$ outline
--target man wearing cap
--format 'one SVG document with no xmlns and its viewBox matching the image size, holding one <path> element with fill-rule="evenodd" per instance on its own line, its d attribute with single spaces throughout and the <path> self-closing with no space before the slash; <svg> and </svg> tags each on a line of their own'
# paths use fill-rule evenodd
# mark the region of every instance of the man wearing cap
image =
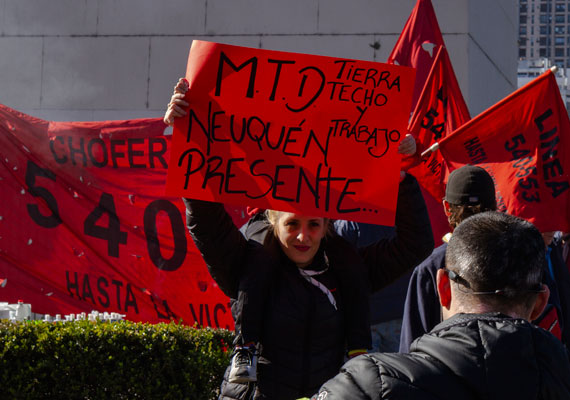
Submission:
<svg viewBox="0 0 570 400">
<path fill-rule="evenodd" d="M 529 222 L 503 213 L 491 211 L 477 214 L 465 219 L 455 230 L 448 244 L 445 257 L 445 267 L 437 270 L 436 285 L 444 321 L 412 343 L 410 354 L 392 353 L 374 353 L 360 356 L 346 363 L 339 374 L 323 385 L 313 400 L 425 399 L 570 399 L 570 363 L 568 353 L 560 341 L 550 333 L 528 322 L 542 313 L 549 296 L 548 287 L 542 283 L 545 248 L 540 232 Z"/>
<path fill-rule="evenodd" d="M 399 352 L 408 353 L 413 340 L 428 332 L 435 326 L 442 321 L 441 309 L 437 295 L 436 280 L 437 271 L 445 266 L 444 260 L 447 242 L 452 234 L 447 234 L 443 239 L 444 243 L 433 251 L 431 255 L 415 268 L 410 279 L 404 307 Z M 448 218 L 450 229 L 455 229 L 466 217 L 485 211 L 496 211 L 495 187 L 491 176 L 481 167 L 467 165 L 451 172 L 447 183 L 445 197 L 443 201 L 444 210 Z"/>
</svg>

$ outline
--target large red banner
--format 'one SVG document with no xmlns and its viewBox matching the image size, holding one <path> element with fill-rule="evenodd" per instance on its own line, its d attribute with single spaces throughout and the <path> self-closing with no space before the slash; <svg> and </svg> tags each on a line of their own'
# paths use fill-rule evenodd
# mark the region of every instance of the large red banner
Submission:
<svg viewBox="0 0 570 400">
<path fill-rule="evenodd" d="M 0 201 L 0 277 L 3 281 L 0 291 L 0 300 L 14 302 L 20 299 L 31 304 L 35 313 L 64 314 L 96 310 L 123 313 L 129 320 L 156 322 L 182 319 L 183 323 L 233 328 L 233 322 L 227 299 L 217 287 L 192 241 L 186 234 L 183 203 L 180 198 L 163 196 L 172 137 L 164 134 L 165 124 L 157 119 L 99 122 L 50 122 L 34 118 L 0 105 L 0 179 L 2 190 Z"/>
<path fill-rule="evenodd" d="M 186 97 L 190 105 L 187 117 L 176 120 L 167 183 L 168 193 L 206 200 L 223 202 L 386 225 L 394 224 L 400 165 L 400 157 L 397 152 L 398 143 L 406 132 L 415 73 L 412 68 L 362 61 L 256 49 L 199 41 L 194 41 L 189 55 L 187 77 L 191 85 Z"/>
<path fill-rule="evenodd" d="M 558 230 L 568 232 L 570 228 L 568 208 L 570 199 L 570 122 L 553 73 L 548 71 L 476 117 L 439 142 L 439 147 L 450 171 L 468 163 L 478 165 L 486 169 L 494 179 L 499 209 L 533 222 L 539 230 L 545 232 Z"/>
</svg>

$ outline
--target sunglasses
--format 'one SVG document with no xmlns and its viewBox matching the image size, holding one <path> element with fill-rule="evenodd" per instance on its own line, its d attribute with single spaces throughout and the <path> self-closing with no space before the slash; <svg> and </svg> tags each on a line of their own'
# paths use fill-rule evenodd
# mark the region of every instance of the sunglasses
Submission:
<svg viewBox="0 0 570 400">
<path fill-rule="evenodd" d="M 458 289 L 465 293 L 476 295 L 500 295 L 522 293 L 543 293 L 547 290 L 541 286 L 540 288 L 515 291 L 511 289 L 499 289 L 491 291 L 473 291 L 469 282 L 465 279 L 455 272 L 447 268 L 443 268 L 450 280 L 458 284 Z M 462 287 L 469 289 L 468 291 L 460 288 Z"/>
</svg>

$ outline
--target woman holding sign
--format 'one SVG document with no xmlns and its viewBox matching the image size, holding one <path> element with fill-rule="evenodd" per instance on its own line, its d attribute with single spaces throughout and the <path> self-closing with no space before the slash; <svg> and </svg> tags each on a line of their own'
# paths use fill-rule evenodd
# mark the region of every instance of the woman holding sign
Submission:
<svg viewBox="0 0 570 400">
<path fill-rule="evenodd" d="M 367 286 L 377 290 L 389 284 L 425 258 L 433 248 L 433 239 L 427 211 L 416 180 L 407 174 L 400 183 L 396 217 L 396 234 L 394 238 L 383 240 L 357 250 L 335 234 L 329 233 L 329 219 L 276 211 L 267 211 L 266 216 L 249 225 L 245 238 L 233 223 L 222 204 L 196 200 L 184 199 L 187 210 L 187 225 L 194 241 L 204 258 L 212 276 L 223 292 L 232 299 L 232 309 L 243 345 L 249 340 L 259 341 L 259 360 L 257 370 L 257 384 L 228 383 L 230 368 L 226 374 L 220 399 L 245 399 L 255 390 L 254 399 L 293 399 L 312 395 L 328 379 L 337 374 L 348 350 L 354 350 L 367 339 L 359 339 L 358 335 L 363 325 L 369 336 L 367 305 L 361 302 L 366 298 Z M 176 87 L 164 119 L 170 125 L 176 117 L 185 115 L 187 83 L 182 79 Z M 399 148 L 404 151 L 410 144 L 407 138 Z M 259 313 L 243 313 L 248 307 L 253 307 Z"/>
</svg>

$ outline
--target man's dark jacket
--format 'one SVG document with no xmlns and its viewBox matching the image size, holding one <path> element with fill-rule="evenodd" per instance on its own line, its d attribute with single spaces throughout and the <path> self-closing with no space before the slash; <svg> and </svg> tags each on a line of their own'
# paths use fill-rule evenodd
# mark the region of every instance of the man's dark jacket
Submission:
<svg viewBox="0 0 570 400">
<path fill-rule="evenodd" d="M 323 385 L 320 392 L 313 399 L 335 400 L 340 399 L 364 400 L 375 399 L 444 399 L 448 400 L 463 399 L 515 399 L 519 400 L 534 399 L 570 399 L 570 365 L 568 354 L 562 344 L 552 334 L 521 319 L 514 319 L 498 313 L 490 314 L 458 314 L 436 326 L 431 332 L 422 336 L 411 345 L 411 354 L 389 353 L 376 353 L 355 358 L 343 366 L 341 373 Z"/>
</svg>

